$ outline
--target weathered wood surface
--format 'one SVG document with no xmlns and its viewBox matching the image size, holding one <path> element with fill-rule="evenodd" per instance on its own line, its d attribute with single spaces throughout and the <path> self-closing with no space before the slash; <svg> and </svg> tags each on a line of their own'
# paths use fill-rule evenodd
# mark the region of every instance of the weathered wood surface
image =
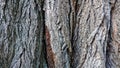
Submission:
<svg viewBox="0 0 120 68">
<path fill-rule="evenodd" d="M 120 68 L 120 0 L 0 0 L 0 68 Z"/>
</svg>

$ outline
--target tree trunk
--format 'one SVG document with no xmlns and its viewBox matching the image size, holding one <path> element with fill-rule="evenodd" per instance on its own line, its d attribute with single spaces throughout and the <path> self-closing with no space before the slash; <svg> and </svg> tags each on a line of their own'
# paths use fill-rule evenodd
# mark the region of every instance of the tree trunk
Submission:
<svg viewBox="0 0 120 68">
<path fill-rule="evenodd" d="M 44 0 L 0 0 L 0 68 L 120 68 L 120 22 L 119 24 L 120 18 L 120 5 L 120 0 Z"/>
<path fill-rule="evenodd" d="M 44 55 L 45 50 L 44 38 L 44 11 L 42 10 L 43 8 L 43 0 L 0 0 L 0 68 L 46 68 L 47 66 L 45 59 L 45 53 Z"/>
</svg>

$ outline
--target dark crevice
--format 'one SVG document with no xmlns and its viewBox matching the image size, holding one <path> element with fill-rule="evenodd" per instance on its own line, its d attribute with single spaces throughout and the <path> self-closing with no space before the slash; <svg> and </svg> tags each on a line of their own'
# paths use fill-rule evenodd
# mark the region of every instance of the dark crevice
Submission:
<svg viewBox="0 0 120 68">
<path fill-rule="evenodd" d="M 49 66 L 47 55 L 48 57 L 47 53 L 48 55 L 47 51 L 47 47 L 46 38 L 46 32 L 45 19 L 45 12 L 43 8 L 44 8 L 44 0 L 42 0 L 41 3 L 41 12 L 43 13 L 41 13 L 43 17 L 43 48 L 44 60 L 46 62 L 47 68 L 51 68 Z M 54 68 L 54 66 L 52 67 Z M 54 64 L 53 63 L 53 65 L 54 65 Z"/>
<path fill-rule="evenodd" d="M 112 62 L 115 62 L 111 60 L 113 59 L 109 59 L 112 57 L 110 57 L 113 50 L 113 43 L 112 43 L 114 39 L 113 39 L 112 35 L 114 31 L 113 32 L 114 28 L 113 30 L 113 24 L 112 20 L 113 12 L 115 8 L 116 0 L 115 1 L 114 3 L 109 2 L 111 8 L 110 9 L 110 25 L 108 33 L 108 37 L 106 51 L 106 68 L 111 68 L 112 67 L 114 63 Z"/>
<path fill-rule="evenodd" d="M 68 17 L 69 19 L 69 31 L 70 43 L 71 45 L 69 45 L 70 47 L 68 48 L 72 48 L 72 35 L 73 31 L 72 32 L 73 26 L 70 25 L 73 25 L 73 22 L 71 22 L 72 17 L 71 19 L 72 15 L 71 17 L 72 13 L 72 9 L 71 0 L 69 0 L 69 5 L 70 5 Z M 69 57 L 69 59 L 70 67 L 73 68 L 72 65 L 72 51 L 71 53 L 69 49 L 67 49 Z"/>
<path fill-rule="evenodd" d="M 74 54 L 75 52 L 74 45 L 73 41 L 75 41 L 74 36 L 74 34 L 77 22 L 77 18 L 78 8 L 78 0 L 75 0 L 73 1 L 74 3 L 75 4 L 73 8 L 72 8 L 73 5 L 70 3 L 70 6 L 71 8 L 70 7 L 71 15 L 70 17 L 72 17 L 70 20 L 72 19 L 72 22 L 69 23 L 72 23 L 71 30 L 71 40 L 70 38 L 71 44 L 72 52 L 70 56 L 71 57 L 70 60 L 70 67 L 73 68 L 74 68 L 74 57 L 75 59 Z M 75 10 L 71 10 L 73 9 L 74 9 Z M 76 2 L 74 2 L 74 1 L 75 1 Z"/>
<path fill-rule="evenodd" d="M 110 68 L 108 67 L 112 64 L 109 63 L 111 63 L 110 58 L 110 51 L 112 47 L 112 43 L 111 45 L 112 41 L 111 30 L 111 29 L 110 27 L 108 34 L 108 38 L 106 50 L 106 68 Z M 110 26 L 111 28 L 111 25 Z"/>
<path fill-rule="evenodd" d="M 48 66 L 47 55 L 47 51 L 46 46 L 47 48 L 46 44 L 46 40 L 45 31 L 46 30 L 45 27 L 45 12 L 46 11 L 42 10 L 43 14 L 43 36 L 44 34 L 43 39 L 43 43 L 44 53 L 45 61 L 47 65 L 48 68 L 50 68 Z M 42 8 L 43 8 L 43 7 L 42 6 Z"/>
<path fill-rule="evenodd" d="M 38 6 L 38 2 L 35 1 L 37 0 L 34 0 L 34 1 L 36 5 L 34 9 L 35 9 L 37 14 L 38 14 L 38 23 L 36 24 L 38 24 L 36 32 L 37 38 L 37 40 L 35 52 L 35 59 L 33 61 L 33 68 L 44 68 L 48 67 L 47 58 L 46 52 L 46 48 L 45 35 L 45 11 L 43 10 L 44 2 L 45 1 L 41 0 L 40 1 Z M 39 7 L 40 9 L 41 10 L 38 9 Z M 38 63 L 39 62 L 41 63 Z"/>
</svg>

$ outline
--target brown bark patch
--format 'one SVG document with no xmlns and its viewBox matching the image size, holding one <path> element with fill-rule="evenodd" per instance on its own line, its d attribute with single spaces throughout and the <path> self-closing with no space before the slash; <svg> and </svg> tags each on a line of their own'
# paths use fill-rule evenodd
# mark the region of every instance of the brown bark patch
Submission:
<svg viewBox="0 0 120 68">
<path fill-rule="evenodd" d="M 113 23 L 113 35 L 112 33 L 113 38 L 115 38 L 117 34 L 118 31 L 116 23 Z"/>
<path fill-rule="evenodd" d="M 46 25 L 45 27 L 45 31 L 46 39 L 46 44 L 47 56 L 48 67 L 51 68 L 55 68 L 54 61 L 54 54 L 51 47 L 50 40 L 50 34 L 48 29 Z"/>
<path fill-rule="evenodd" d="M 115 52 L 118 54 L 119 51 L 120 53 L 119 49 L 120 51 L 120 41 L 118 40 L 119 38 L 117 32 L 118 34 L 118 27 L 116 23 L 113 23 L 113 34 L 112 32 L 113 39 L 113 43 L 116 48 L 115 47 Z"/>
</svg>

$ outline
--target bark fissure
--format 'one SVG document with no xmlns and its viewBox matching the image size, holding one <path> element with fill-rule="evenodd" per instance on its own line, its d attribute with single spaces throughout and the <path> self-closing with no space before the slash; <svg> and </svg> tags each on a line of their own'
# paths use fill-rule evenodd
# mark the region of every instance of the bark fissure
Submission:
<svg viewBox="0 0 120 68">
<path fill-rule="evenodd" d="M 120 22 L 119 24 L 120 18 L 120 1 L 118 0 L 0 0 L 0 68 L 119 68 L 120 66 L 120 61 L 119 63 L 120 57 Z"/>
</svg>

